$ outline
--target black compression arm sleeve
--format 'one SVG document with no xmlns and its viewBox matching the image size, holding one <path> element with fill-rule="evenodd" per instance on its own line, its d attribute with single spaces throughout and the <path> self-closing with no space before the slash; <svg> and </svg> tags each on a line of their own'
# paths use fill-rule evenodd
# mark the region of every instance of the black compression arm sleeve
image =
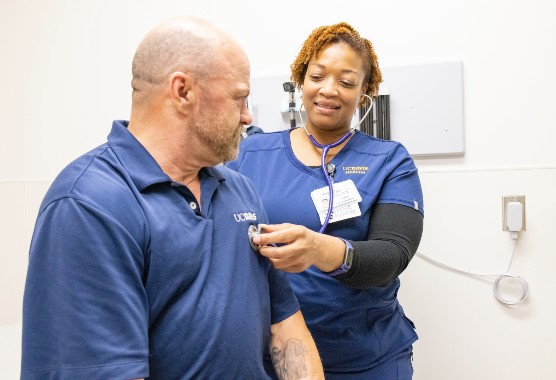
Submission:
<svg viewBox="0 0 556 380">
<path fill-rule="evenodd" d="M 346 273 L 336 276 L 339 281 L 354 288 L 363 289 L 374 287 L 386 286 L 396 279 L 406 268 L 417 250 L 421 239 L 423 228 L 423 215 L 418 211 L 406 206 L 395 204 L 376 204 L 372 210 L 367 241 L 350 241 L 354 249 L 352 268 Z"/>
</svg>

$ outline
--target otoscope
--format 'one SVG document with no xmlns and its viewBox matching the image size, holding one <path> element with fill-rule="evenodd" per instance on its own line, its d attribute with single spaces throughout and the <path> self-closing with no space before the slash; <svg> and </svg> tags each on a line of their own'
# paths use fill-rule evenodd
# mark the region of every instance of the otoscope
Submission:
<svg viewBox="0 0 556 380">
<path fill-rule="evenodd" d="M 290 128 L 293 129 L 296 127 L 295 110 L 295 86 L 293 82 L 284 82 L 283 84 L 283 88 L 285 92 L 289 92 L 289 104 L 290 124 Z"/>
</svg>

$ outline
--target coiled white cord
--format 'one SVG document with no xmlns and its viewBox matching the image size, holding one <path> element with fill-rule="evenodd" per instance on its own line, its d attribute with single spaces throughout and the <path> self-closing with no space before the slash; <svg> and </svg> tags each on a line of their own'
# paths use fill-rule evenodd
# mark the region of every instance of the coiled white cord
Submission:
<svg viewBox="0 0 556 380">
<path fill-rule="evenodd" d="M 527 281 L 521 277 L 515 274 L 509 273 L 510 268 L 512 264 L 517 244 L 517 236 L 512 236 L 514 241 L 514 245 L 509 265 L 506 271 L 500 274 L 482 274 L 469 272 L 455 268 L 437 261 L 417 251 L 417 255 L 428 261 L 446 269 L 466 275 L 480 277 L 496 277 L 493 287 L 493 291 L 494 295 L 499 302 L 508 305 L 517 305 L 526 299 L 529 294 L 529 287 Z M 510 300 L 502 297 L 499 290 L 500 281 L 507 278 L 509 278 L 518 281 L 521 287 L 521 293 L 519 297 Z"/>
</svg>

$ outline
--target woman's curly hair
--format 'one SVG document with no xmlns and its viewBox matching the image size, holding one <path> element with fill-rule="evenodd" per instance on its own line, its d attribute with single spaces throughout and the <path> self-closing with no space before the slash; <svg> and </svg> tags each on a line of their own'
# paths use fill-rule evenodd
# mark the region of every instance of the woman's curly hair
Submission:
<svg viewBox="0 0 556 380">
<path fill-rule="evenodd" d="M 359 33 L 349 24 L 344 22 L 331 25 L 321 26 L 313 30 L 302 46 L 295 60 L 291 65 L 291 79 L 295 84 L 298 89 L 302 88 L 309 62 L 312 58 L 317 56 L 324 47 L 331 44 L 344 43 L 348 45 L 356 51 L 363 61 L 363 67 L 365 74 L 364 82 L 367 86 L 366 94 L 372 97 L 378 95 L 379 85 L 382 81 L 382 75 L 378 63 L 377 57 L 372 45 L 368 39 L 361 37 Z"/>
</svg>

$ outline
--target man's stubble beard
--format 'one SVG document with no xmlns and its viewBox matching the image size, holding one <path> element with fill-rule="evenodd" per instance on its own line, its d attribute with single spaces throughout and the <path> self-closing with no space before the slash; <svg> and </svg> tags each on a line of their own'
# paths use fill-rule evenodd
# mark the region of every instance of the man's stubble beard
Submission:
<svg viewBox="0 0 556 380">
<path fill-rule="evenodd" d="M 241 135 L 243 131 L 243 126 L 239 125 L 230 133 L 224 130 L 225 126 L 225 123 L 222 117 L 216 116 L 197 125 L 196 130 L 199 139 L 203 146 L 210 151 L 222 162 L 234 160 L 237 157 Z"/>
</svg>

